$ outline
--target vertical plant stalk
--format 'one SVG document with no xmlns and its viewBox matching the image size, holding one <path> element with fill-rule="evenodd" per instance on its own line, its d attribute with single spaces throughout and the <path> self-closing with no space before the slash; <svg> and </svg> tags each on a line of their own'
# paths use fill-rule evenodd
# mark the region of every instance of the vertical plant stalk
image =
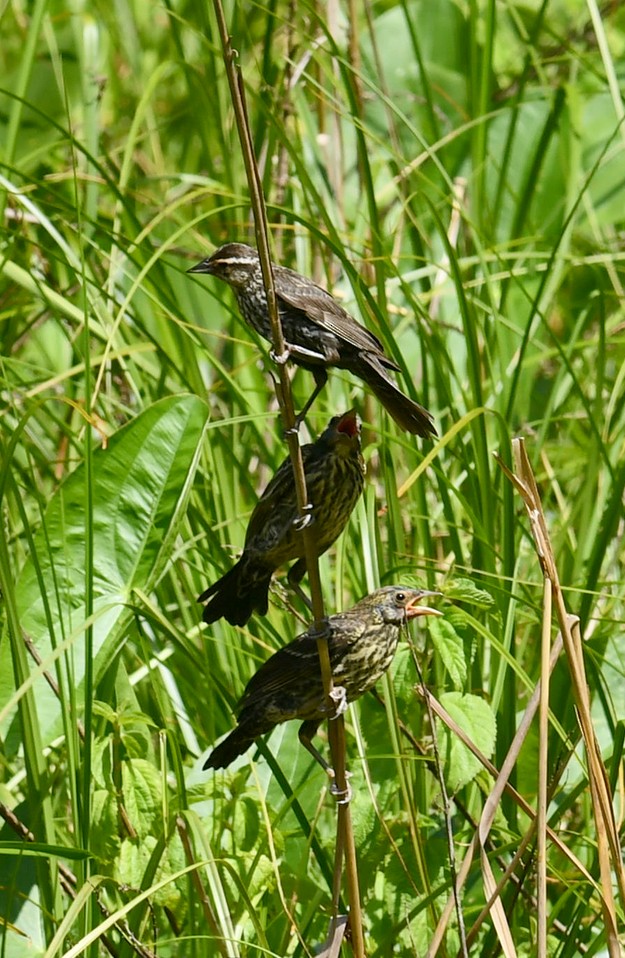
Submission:
<svg viewBox="0 0 625 958">
<path fill-rule="evenodd" d="M 520 721 L 513 740 L 500 770 L 477 749 L 471 740 L 427 689 L 417 686 L 417 691 L 428 701 L 428 707 L 471 752 L 479 761 L 494 781 L 483 809 L 479 825 L 457 872 L 458 889 L 462 889 L 466 883 L 474 857 L 484 848 L 496 818 L 502 795 L 506 792 L 530 820 L 530 824 L 511 859 L 496 883 L 487 875 L 484 882 L 487 901 L 468 933 L 467 942 L 468 948 L 473 944 L 483 923 L 491 914 L 494 908 L 499 908 L 498 899 L 513 877 L 517 867 L 530 843 L 535 841 L 537 818 L 533 808 L 509 781 L 514 766 L 530 731 L 533 720 L 539 708 L 542 683 L 539 679 Z M 455 906 L 455 898 L 452 893 L 448 899 L 429 944 L 426 958 L 434 958 L 441 946 Z M 546 830 L 550 841 L 591 886 L 595 884 L 594 879 L 582 863 L 561 839 L 557 832 L 547 825 Z M 549 664 L 549 674 L 553 671 L 563 647 L 562 637 L 560 632 L 553 643 Z M 568 616 L 572 624 L 576 621 L 576 616 Z"/>
<path fill-rule="evenodd" d="M 326 167 L 333 194 L 336 199 L 336 211 L 340 216 L 341 228 L 345 227 L 346 221 L 345 198 L 345 166 L 344 143 L 341 125 L 341 119 L 336 110 L 331 108 L 328 112 L 323 103 L 324 98 L 320 97 L 318 106 L 320 123 L 319 131 L 327 133 L 327 144 L 323 147 L 326 157 Z M 327 0 L 326 4 L 320 3 L 316 14 L 320 22 L 325 14 L 327 20 L 328 32 L 331 37 L 337 36 L 340 32 L 340 8 L 338 0 Z M 331 65 L 333 79 L 338 87 L 340 80 L 340 68 L 334 56 Z"/>
<path fill-rule="evenodd" d="M 90 308 L 84 246 L 81 242 L 79 267 L 76 271 L 80 282 L 82 297 L 82 336 L 84 343 L 84 407 L 87 424 L 84 430 L 84 527 L 85 531 L 84 552 L 84 614 L 85 618 L 84 645 L 84 689 L 83 722 L 84 730 L 80 789 L 77 796 L 77 806 L 79 820 L 76 824 L 83 848 L 91 848 L 92 801 L 93 797 L 93 711 L 94 689 L 94 640 L 93 621 L 94 599 L 94 535 L 93 520 L 94 502 L 93 439 L 90 423 L 94 398 L 91 361 L 91 335 Z M 71 153 L 74 195 L 78 234 L 82 237 L 84 233 L 83 203 L 79 180 L 79 159 L 72 139 Z M 96 902 L 94 897 L 89 897 L 81 914 L 83 935 L 87 935 L 96 924 Z M 88 884 L 94 867 L 88 858 L 80 867 L 81 884 Z M 98 952 L 98 946 L 95 940 L 88 946 L 88 953 L 95 958 Z M 71 112 L 67 94 L 65 105 L 69 128 L 71 129 Z"/>
<path fill-rule="evenodd" d="M 606 931 L 606 941 L 610 958 L 617 958 L 621 954 L 612 881 L 613 868 L 622 904 L 625 905 L 625 874 L 609 782 L 592 722 L 589 691 L 585 671 L 580 630 L 572 624 L 565 605 L 550 539 L 538 489 L 522 438 L 513 440 L 513 453 L 517 471 L 515 475 L 499 460 L 501 466 L 523 500 L 530 520 L 532 534 L 543 574 L 549 581 L 567 659 L 578 720 L 586 751 L 588 777 L 597 833 L 597 851 L 599 862 L 602 895 L 601 899 Z"/>
<path fill-rule="evenodd" d="M 477 749 L 471 740 L 427 689 L 416 687 L 428 703 L 428 707 L 471 752 L 478 759 L 494 781 L 483 809 L 479 824 L 457 872 L 458 889 L 463 888 L 467 881 L 474 858 L 488 849 L 487 842 L 496 818 L 502 795 L 508 794 L 531 821 L 513 856 L 496 882 L 491 869 L 484 877 L 486 903 L 467 934 L 467 947 L 473 946 L 484 921 L 491 917 L 495 925 L 507 927 L 507 920 L 499 898 L 514 878 L 517 868 L 530 844 L 537 842 L 536 834 L 539 827 L 538 815 L 526 800 L 510 783 L 509 779 L 540 706 L 543 682 L 540 678 L 527 705 L 500 771 Z M 559 834 L 545 823 L 546 837 L 565 859 L 576 869 L 589 885 L 595 886 L 595 880 L 585 866 L 562 840 Z M 429 944 L 426 958 L 434 958 L 442 944 L 455 906 L 455 897 L 452 893 L 448 899 Z M 552 673 L 563 649 L 562 632 L 555 637 L 550 653 L 546 678 Z M 514 947 L 509 929 L 504 934 L 513 955 Z M 569 626 L 574 629 L 578 621 L 576 616 L 568 615 Z M 555 784 L 552 779 L 548 801 L 552 798 Z"/>
<path fill-rule="evenodd" d="M 417 655 L 413 648 L 413 657 L 426 706 L 431 732 L 434 761 L 443 807 L 452 893 L 458 928 L 457 929 L 460 940 L 459 954 L 464 958 L 468 958 L 468 952 L 466 930 L 462 908 L 461 893 L 454 842 L 451 804 L 445 781 L 445 777 L 440 755 L 436 730 L 436 724 L 430 698 L 426 693 L 426 685 Z"/>
<path fill-rule="evenodd" d="M 198 869 L 194 868 L 191 873 L 191 880 L 195 888 L 206 921 L 213 934 L 213 939 L 219 951 L 223 958 L 229 958 L 230 954 L 228 945 L 222 937 L 221 930 L 208 895 L 202 882 Z M 184 850 L 186 860 L 190 864 L 196 865 L 197 863 L 191 844 L 187 824 L 182 815 L 177 815 L 176 820 L 176 828 Z"/>
<path fill-rule="evenodd" d="M 287 353 L 279 315 L 271 265 L 265 204 L 247 114 L 242 76 L 235 62 L 237 55 L 231 44 L 221 0 L 213 0 L 229 87 L 245 166 L 254 218 L 256 238 L 264 282 L 274 352 L 280 358 Z M 333 685 L 328 646 L 328 624 L 325 615 L 319 572 L 317 549 L 309 526 L 310 512 L 300 446 L 295 421 L 291 387 L 285 363 L 281 362 L 277 366 L 279 375 L 276 390 L 293 469 L 299 513 L 302 524 L 306 565 L 309 579 L 318 652 L 324 691 L 330 717 L 336 712 L 336 704 L 332 697 Z M 348 802 L 338 804 L 337 825 L 339 839 L 336 843 L 333 912 L 331 935 L 336 931 L 337 923 L 339 875 L 342 869 L 344 855 L 347 881 L 352 945 L 356 958 L 365 958 L 355 845 Z M 342 714 L 329 722 L 329 739 L 337 792 L 347 795 L 346 758 L 344 720 Z"/>
<path fill-rule="evenodd" d="M 547 820 L 549 777 L 548 762 L 550 651 L 550 642 L 552 615 L 552 581 L 546 576 L 544 584 L 542 633 L 541 638 L 541 673 L 539 712 L 539 752 L 537 806 L 537 958 L 547 958 L 548 915 L 547 910 Z"/>
</svg>

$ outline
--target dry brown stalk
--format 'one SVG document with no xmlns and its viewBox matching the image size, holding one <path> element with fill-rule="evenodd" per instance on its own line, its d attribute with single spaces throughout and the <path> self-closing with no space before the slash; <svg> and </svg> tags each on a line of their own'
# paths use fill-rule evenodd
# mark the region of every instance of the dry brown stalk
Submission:
<svg viewBox="0 0 625 958">
<path fill-rule="evenodd" d="M 248 120 L 242 77 L 236 63 L 236 54 L 229 35 L 221 0 L 213 0 L 220 35 L 225 66 L 245 166 L 254 218 L 257 245 L 262 269 L 275 355 L 282 356 L 285 352 L 285 343 L 278 311 L 271 265 L 265 203 Z M 333 918 L 331 923 L 330 938 L 336 938 L 335 931 L 339 927 L 338 914 L 340 883 L 344 858 L 350 909 L 350 930 L 352 946 L 356 958 L 365 957 L 356 856 L 349 803 L 338 803 L 337 838 L 335 853 L 335 877 L 333 893 Z M 318 650 L 324 687 L 330 715 L 336 709 L 331 694 L 333 685 L 327 643 L 327 628 L 319 574 L 318 558 L 313 537 L 304 525 L 304 544 L 315 626 L 318 636 Z M 308 503 L 305 479 L 294 412 L 290 381 L 285 364 L 279 364 L 276 390 L 294 473 L 300 516 L 304 519 Z M 346 757 L 344 722 L 342 715 L 329 722 L 329 737 L 336 788 L 339 793 L 347 794 Z"/>
</svg>

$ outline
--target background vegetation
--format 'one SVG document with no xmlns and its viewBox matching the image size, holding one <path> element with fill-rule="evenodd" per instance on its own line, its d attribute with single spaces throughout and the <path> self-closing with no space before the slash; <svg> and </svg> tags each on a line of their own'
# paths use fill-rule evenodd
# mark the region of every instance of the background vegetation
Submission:
<svg viewBox="0 0 625 958">
<path fill-rule="evenodd" d="M 211 5 L 167 0 L 162 4 L 14 0 L 1 11 L 0 184 L 1 477 L 0 797 L 7 820 L 0 834 L 1 956 L 32 954 L 309 955 L 327 934 L 335 813 L 323 776 L 297 744 L 296 727 L 283 727 L 226 773 L 200 771 L 208 747 L 231 727 L 233 704 L 256 665 L 299 630 L 305 613 L 278 580 L 269 616 L 244 628 L 200 627 L 196 595 L 224 570 L 239 549 L 256 496 L 285 454 L 264 346 L 241 322 L 227 288 L 186 276 L 184 270 L 228 239 L 250 240 L 249 201 Z M 431 446 L 401 433 L 356 380 L 336 372 L 307 420 L 314 436 L 334 413 L 356 404 L 365 420 L 366 493 L 342 539 L 320 565 L 327 607 L 341 609 L 379 584 L 417 581 L 445 593 L 445 622 L 417 636 L 417 657 L 427 685 L 499 767 L 539 675 L 542 577 L 521 503 L 491 454 L 510 462 L 510 438 L 522 434 L 537 475 L 568 608 L 580 616 L 596 726 L 621 823 L 624 710 L 622 568 L 625 417 L 623 307 L 623 9 L 590 1 L 269 3 L 225 6 L 244 77 L 277 258 L 322 282 L 379 335 L 404 372 L 403 385 L 435 414 L 441 441 Z M 424 955 L 451 887 L 444 804 L 432 763 L 432 735 L 409 648 L 397 654 L 392 680 L 350 712 L 349 760 L 368 954 Z M 606 933 L 597 886 L 596 830 L 566 665 L 553 672 L 549 728 L 550 824 L 588 872 L 549 845 L 549 952 L 558 957 L 605 953 Z M 457 855 L 470 843 L 493 780 L 438 730 Z M 535 843 L 530 841 L 502 895 L 518 955 L 536 955 Z M 508 794 L 501 802 L 486 851 L 498 874 L 527 833 L 530 818 Z M 533 729 L 514 767 L 513 785 L 534 805 L 538 732 Z M 468 931 L 485 905 L 483 869 L 475 859 L 461 906 Z M 471 953 L 495 955 L 499 942 L 489 916 L 475 931 Z M 440 953 L 456 955 L 459 930 L 452 925 Z M 293 387 L 301 405 L 311 378 L 299 371 Z"/>
</svg>

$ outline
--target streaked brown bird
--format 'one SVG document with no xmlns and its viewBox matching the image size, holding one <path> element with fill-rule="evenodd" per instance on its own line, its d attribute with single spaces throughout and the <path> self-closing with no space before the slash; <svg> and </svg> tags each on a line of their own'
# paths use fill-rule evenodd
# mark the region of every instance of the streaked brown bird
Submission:
<svg viewBox="0 0 625 958">
<path fill-rule="evenodd" d="M 327 380 L 327 367 L 346 369 L 363 380 L 402 429 L 422 437 L 437 435 L 431 414 L 422 406 L 403 394 L 388 375 L 387 370 L 398 370 L 399 366 L 385 354 L 381 342 L 368 330 L 362 326 L 323 288 L 296 272 L 282 266 L 272 265 L 278 307 L 289 359 L 313 373 L 316 387 L 297 420 L 301 421 Z M 256 250 L 244 244 L 228 243 L 187 272 L 214 275 L 232 287 L 244 320 L 266 339 L 271 341 L 270 323 L 259 257 Z"/>
<path fill-rule="evenodd" d="M 244 625 L 253 613 L 266 614 L 268 607 L 268 591 L 273 573 L 282 565 L 297 560 L 288 573 L 288 581 L 296 590 L 306 571 L 303 532 L 297 521 L 299 516 L 292 464 L 289 457 L 282 464 L 262 494 L 253 512 L 247 528 L 243 554 L 237 563 L 221 578 L 199 596 L 200 603 L 209 600 L 203 614 L 204 622 L 211 623 L 223 616 L 232 625 Z M 360 420 L 353 409 L 340 416 L 334 417 L 317 440 L 301 448 L 309 504 L 312 508 L 312 531 L 319 556 L 328 550 L 343 530 L 363 489 L 365 466 L 360 450 Z"/>
<path fill-rule="evenodd" d="M 205 769 L 226 767 L 249 748 L 258 737 L 270 731 L 278 724 L 293 719 L 303 721 L 299 733 L 300 741 L 326 770 L 330 768 L 311 741 L 323 719 L 329 718 L 324 695 L 315 632 L 312 628 L 272 655 L 251 678 L 237 707 L 238 726 L 212 751 L 204 765 Z M 438 610 L 418 604 L 426 597 L 440 594 L 396 585 L 377 590 L 363 598 L 348 611 L 330 616 L 328 647 L 334 684 L 344 688 L 346 703 L 352 702 L 373 687 L 390 665 L 396 650 L 402 625 L 409 620 L 421 615 L 441 615 Z"/>
</svg>

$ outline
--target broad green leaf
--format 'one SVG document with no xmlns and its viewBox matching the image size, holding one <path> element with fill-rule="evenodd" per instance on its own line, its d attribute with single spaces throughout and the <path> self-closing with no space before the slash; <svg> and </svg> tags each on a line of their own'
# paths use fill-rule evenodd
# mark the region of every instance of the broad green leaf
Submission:
<svg viewBox="0 0 625 958">
<path fill-rule="evenodd" d="M 136 758 L 130 761 L 124 762 L 122 766 L 122 780 L 123 800 L 130 820 L 139 838 L 144 837 L 154 831 L 154 816 L 158 814 L 162 796 L 162 778 L 157 768 L 145 760 Z"/>
<path fill-rule="evenodd" d="M 204 402 L 192 395 L 171 397 L 156 403 L 112 436 L 107 449 L 98 449 L 93 456 L 94 649 L 96 682 L 121 648 L 132 612 L 134 589 L 150 592 L 169 561 L 172 542 L 179 528 L 198 459 L 207 410 Z M 42 527 L 34 538 L 34 550 L 45 590 L 43 595 L 34 560 L 27 560 L 16 587 L 22 630 L 31 637 L 48 671 L 55 672 L 51 651 L 63 645 L 73 685 L 80 690 L 84 674 L 85 586 L 85 467 L 81 464 L 68 478 L 49 502 Z M 44 743 L 48 743 L 60 732 L 58 701 L 44 680 L 38 677 L 35 684 Z M 6 703 L 14 690 L 6 679 L 0 686 L 0 706 Z M 47 620 L 45 598 L 49 604 L 50 624 Z M 7 680 L 11 674 L 10 667 L 2 671 Z"/>
<path fill-rule="evenodd" d="M 91 834 L 91 844 L 98 859 L 98 866 L 101 870 L 104 864 L 114 862 L 120 850 L 121 842 L 119 832 L 120 813 L 114 789 L 111 784 L 111 788 L 94 790 L 93 795 Z"/>
<path fill-rule="evenodd" d="M 412 700 L 415 685 L 419 682 L 419 677 L 415 668 L 412 650 L 405 645 L 401 645 L 395 655 L 390 671 L 394 691 L 398 701 Z"/>
<path fill-rule="evenodd" d="M 432 619 L 429 624 L 430 634 L 433 645 L 451 678 L 453 684 L 456 689 L 462 688 L 467 675 L 467 666 L 464 653 L 464 643 L 449 621 L 445 619 Z"/>
<path fill-rule="evenodd" d="M 496 720 L 491 708 L 485 700 L 475 695 L 451 692 L 443 694 L 440 698 L 441 704 L 479 750 L 488 758 L 493 754 L 496 736 Z M 482 768 L 481 763 L 457 737 L 437 719 L 437 728 L 438 744 L 445 780 L 450 791 L 455 792 L 471 781 Z"/>
<path fill-rule="evenodd" d="M 142 839 L 132 838 L 125 838 L 121 843 L 120 852 L 114 864 L 113 873 L 116 880 L 122 885 L 128 886 L 132 889 L 140 889 L 144 874 L 157 841 L 154 836 L 148 835 Z"/>
<path fill-rule="evenodd" d="M 492 606 L 494 601 L 491 595 L 485 590 L 477 586 L 472 580 L 465 578 L 458 578 L 453 580 L 445 585 L 445 597 L 451 600 L 460 601 L 486 609 Z"/>
</svg>

